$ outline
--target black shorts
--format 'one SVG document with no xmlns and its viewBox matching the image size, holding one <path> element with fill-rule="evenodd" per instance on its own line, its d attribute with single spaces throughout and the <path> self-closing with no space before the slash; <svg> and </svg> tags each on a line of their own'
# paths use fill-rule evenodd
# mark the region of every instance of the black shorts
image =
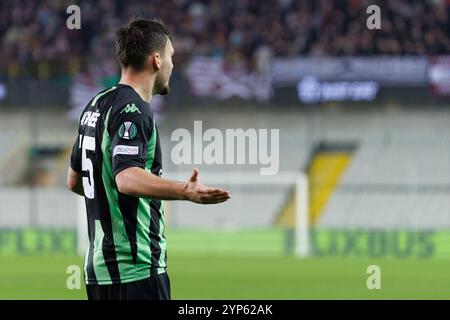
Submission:
<svg viewBox="0 0 450 320">
<path fill-rule="evenodd" d="M 86 285 L 87 295 L 89 300 L 171 300 L 170 291 L 170 281 L 167 273 L 158 274 L 145 279 L 133 282 L 122 284 L 100 285 Z"/>
</svg>

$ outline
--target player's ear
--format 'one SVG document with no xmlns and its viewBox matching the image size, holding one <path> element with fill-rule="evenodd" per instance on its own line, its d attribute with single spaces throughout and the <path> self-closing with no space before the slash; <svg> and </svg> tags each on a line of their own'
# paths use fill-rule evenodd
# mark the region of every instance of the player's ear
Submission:
<svg viewBox="0 0 450 320">
<path fill-rule="evenodd" d="M 159 71 L 160 67 L 161 67 L 161 63 L 160 54 L 158 52 L 154 52 L 150 57 L 152 66 L 153 66 L 154 70 Z"/>
</svg>

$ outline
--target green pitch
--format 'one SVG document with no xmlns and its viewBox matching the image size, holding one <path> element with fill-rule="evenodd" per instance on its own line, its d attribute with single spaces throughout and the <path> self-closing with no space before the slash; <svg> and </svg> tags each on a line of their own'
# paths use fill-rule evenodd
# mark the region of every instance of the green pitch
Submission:
<svg viewBox="0 0 450 320">
<path fill-rule="evenodd" d="M 279 233 L 254 233 L 224 234 L 216 233 L 202 234 L 195 232 L 172 232 L 168 231 L 169 242 L 168 269 L 171 280 L 173 299 L 450 299 L 450 259 L 412 259 L 326 258 L 312 258 L 301 260 L 283 255 L 282 237 Z M 66 270 L 69 265 L 82 266 L 82 258 L 72 255 L 46 255 L 36 256 L 0 255 L 0 299 L 86 299 L 84 287 L 79 290 L 70 290 L 66 288 Z M 368 266 L 376 264 L 381 268 L 381 290 L 367 290 L 366 281 L 369 276 L 366 272 Z"/>
<path fill-rule="evenodd" d="M 173 254 L 170 258 L 170 274 L 174 299 L 358 299 L 450 299 L 450 261 L 441 260 L 417 261 L 406 261 L 390 260 L 376 261 L 356 259 L 345 260 L 323 258 L 319 259 L 297 260 L 293 258 L 251 258 L 227 256 L 195 255 L 183 256 Z M 82 262 L 80 258 L 59 256 L 31 257 L 3 256 L 0 261 L 0 299 L 86 299 L 84 288 L 80 290 L 67 290 L 66 285 L 67 274 L 65 272 L 68 265 L 77 264 L 81 266 Z M 382 269 L 381 290 L 368 290 L 366 286 L 366 269 L 369 264 L 378 264 Z"/>
</svg>

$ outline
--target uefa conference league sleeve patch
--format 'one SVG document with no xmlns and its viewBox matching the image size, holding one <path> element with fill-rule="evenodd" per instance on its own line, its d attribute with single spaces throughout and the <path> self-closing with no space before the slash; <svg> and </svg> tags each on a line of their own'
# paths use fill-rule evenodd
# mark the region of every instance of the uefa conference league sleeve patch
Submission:
<svg viewBox="0 0 450 320">
<path fill-rule="evenodd" d="M 137 128 L 136 124 L 130 121 L 124 121 L 120 126 L 118 131 L 118 135 L 119 139 L 131 141 L 136 137 L 137 133 Z M 117 155 L 139 155 L 139 146 L 119 145 L 114 146 L 113 153 L 113 157 Z"/>
<path fill-rule="evenodd" d="M 136 124 L 130 121 L 124 121 L 120 126 L 118 132 L 118 136 L 120 139 L 127 140 L 132 140 L 136 137 L 137 133 L 137 128 Z"/>
</svg>

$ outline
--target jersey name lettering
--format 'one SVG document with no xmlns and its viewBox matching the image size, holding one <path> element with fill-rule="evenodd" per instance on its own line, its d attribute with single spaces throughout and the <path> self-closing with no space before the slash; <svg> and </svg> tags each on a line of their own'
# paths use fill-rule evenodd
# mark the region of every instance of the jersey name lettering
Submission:
<svg viewBox="0 0 450 320">
<path fill-rule="evenodd" d="M 100 113 L 88 111 L 84 113 L 82 118 L 80 122 L 80 125 L 87 125 L 90 127 L 95 127 L 99 116 L 100 116 Z"/>
</svg>

